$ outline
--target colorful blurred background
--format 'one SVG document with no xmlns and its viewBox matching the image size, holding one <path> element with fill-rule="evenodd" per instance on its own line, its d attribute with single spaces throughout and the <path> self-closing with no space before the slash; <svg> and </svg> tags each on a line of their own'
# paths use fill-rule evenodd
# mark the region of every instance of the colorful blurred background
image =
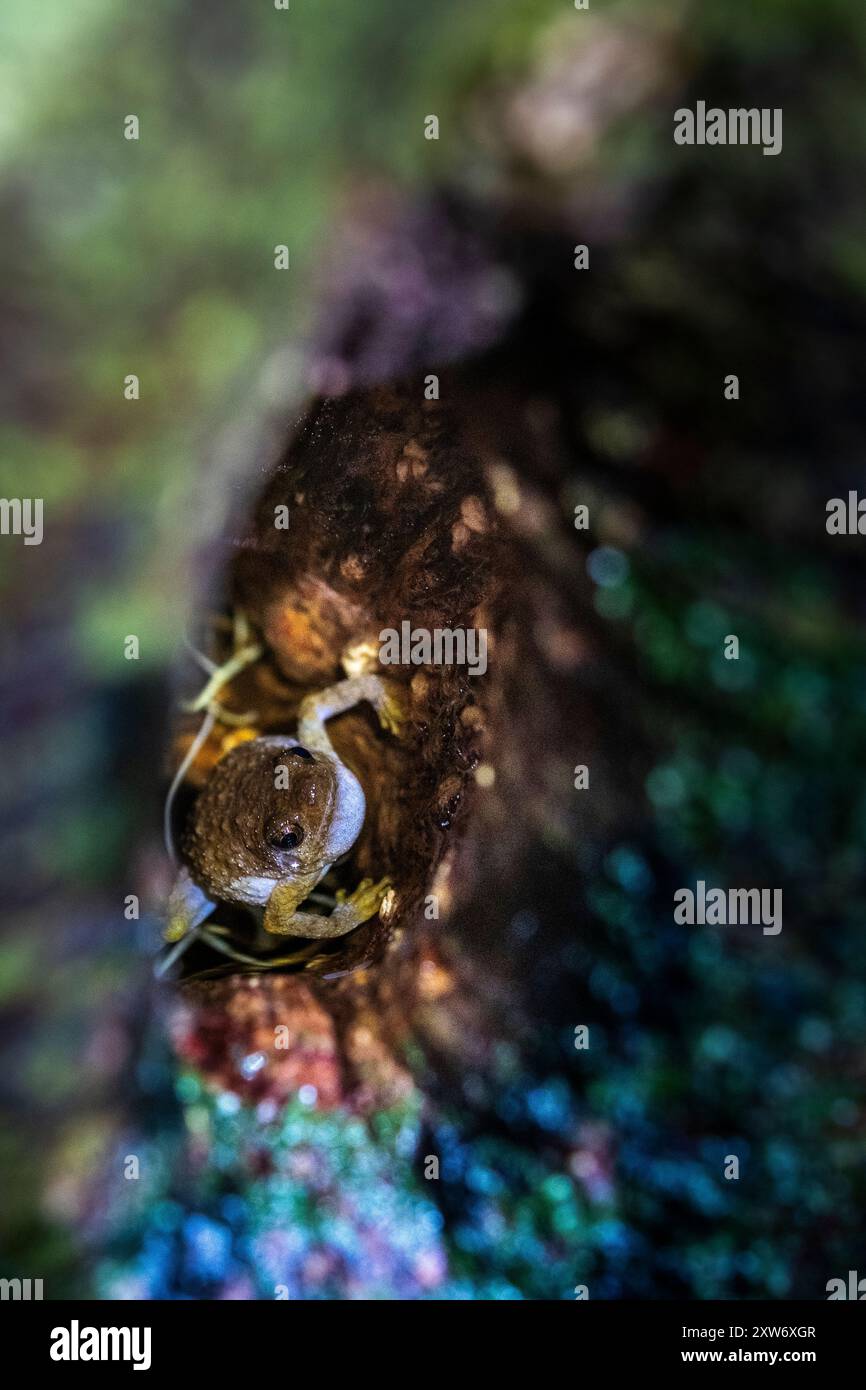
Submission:
<svg viewBox="0 0 866 1390">
<path fill-rule="evenodd" d="M 2 537 L 4 764 L 2 1276 L 43 1278 L 46 1298 L 569 1298 L 584 1283 L 593 1297 L 823 1297 L 826 1282 L 862 1262 L 864 1175 L 864 793 L 856 770 L 866 751 L 861 539 L 826 536 L 824 502 L 863 484 L 865 13 L 855 0 L 593 1 L 587 13 L 562 0 L 292 2 L 289 10 L 218 0 L 82 0 L 74 6 L 6 0 L 0 22 L 2 496 L 45 498 L 43 545 Z M 311 996 L 295 1076 L 248 1099 L 207 1079 L 207 1056 L 171 1034 L 170 1005 L 150 981 L 165 875 L 160 820 L 177 671 L 205 584 L 220 565 L 224 522 L 248 502 L 305 398 L 496 350 L 519 353 L 552 321 L 572 378 L 571 452 L 556 483 L 563 526 L 580 497 L 605 521 L 586 540 L 591 628 L 647 760 L 637 774 L 628 740 L 606 750 L 635 801 L 575 847 L 575 919 L 567 933 L 528 906 L 506 926 L 532 977 L 537 1036 L 491 1035 L 480 1077 L 445 1090 L 420 1042 L 374 1060 L 377 1080 L 361 1109 L 343 1103 L 337 1045 Z M 782 884 L 791 915 L 777 948 L 673 927 L 670 889 L 697 879 Z M 784 154 L 674 146 L 672 110 L 695 100 L 784 108 Z M 268 1062 L 258 1045 L 255 989 L 242 989 L 236 1017 L 211 1020 L 219 1048 L 239 1030 L 248 1081 Z M 573 244 L 592 246 L 591 287 L 576 296 Z M 592 1019 L 603 1045 L 576 1055 L 573 1024 Z M 735 1189 L 717 1177 L 725 1154 L 740 1154 L 745 1175 Z M 736 630 L 744 651 L 735 668 L 719 656 L 721 637 Z M 744 383 L 735 411 L 721 395 L 726 372 Z M 424 1179 L 426 1154 L 441 1155 L 440 1182 Z M 276 245 L 290 248 L 290 269 L 274 272 Z M 439 116 L 439 140 L 423 138 L 428 114 Z M 140 139 L 123 138 L 128 115 L 139 116 Z"/>
</svg>

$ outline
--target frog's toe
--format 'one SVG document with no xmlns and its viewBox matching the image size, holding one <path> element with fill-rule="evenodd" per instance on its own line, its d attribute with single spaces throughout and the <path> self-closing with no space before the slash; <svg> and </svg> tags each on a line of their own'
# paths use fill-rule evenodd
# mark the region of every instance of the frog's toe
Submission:
<svg viewBox="0 0 866 1390">
<path fill-rule="evenodd" d="M 386 691 L 383 695 L 377 709 L 378 716 L 381 727 L 395 737 L 399 739 L 406 723 L 406 710 L 402 701 L 394 692 Z"/>
<path fill-rule="evenodd" d="M 362 921 L 367 920 L 375 915 L 379 910 L 386 894 L 392 886 L 390 878 L 384 877 L 376 884 L 369 877 L 361 882 L 348 900 L 354 910 Z"/>
<path fill-rule="evenodd" d="M 187 868 L 183 866 L 179 872 L 168 901 L 166 913 L 166 922 L 163 932 L 163 939 L 169 943 L 179 941 L 189 932 L 201 925 L 213 909 L 214 904 L 192 879 Z"/>
</svg>

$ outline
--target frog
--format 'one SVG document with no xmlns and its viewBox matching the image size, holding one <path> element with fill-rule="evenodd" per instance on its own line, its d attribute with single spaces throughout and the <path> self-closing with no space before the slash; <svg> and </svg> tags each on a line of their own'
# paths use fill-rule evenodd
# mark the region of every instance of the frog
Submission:
<svg viewBox="0 0 866 1390">
<path fill-rule="evenodd" d="M 203 924 L 219 900 L 250 909 L 268 934 L 317 940 L 342 937 L 377 914 L 392 884 L 389 878 L 363 880 L 351 895 L 340 894 L 329 916 L 300 909 L 334 864 L 350 851 L 362 830 L 366 812 L 365 794 L 358 778 L 337 754 L 326 729 L 327 721 L 366 700 L 374 707 L 382 728 L 399 737 L 403 714 L 392 684 L 375 674 L 353 675 L 304 698 L 300 705 L 295 736 L 264 734 L 238 743 L 216 763 L 195 803 L 183 844 L 184 860 L 169 899 L 165 940 L 176 943 Z"/>
</svg>

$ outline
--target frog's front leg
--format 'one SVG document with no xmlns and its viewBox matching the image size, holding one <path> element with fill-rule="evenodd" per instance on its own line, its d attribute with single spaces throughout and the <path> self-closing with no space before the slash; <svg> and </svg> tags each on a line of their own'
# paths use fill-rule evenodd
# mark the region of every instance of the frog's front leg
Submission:
<svg viewBox="0 0 866 1390">
<path fill-rule="evenodd" d="M 339 902 L 328 917 L 295 910 L 299 901 L 297 884 L 278 885 L 273 891 L 266 907 L 263 924 L 266 930 L 274 934 L 322 939 L 328 939 L 343 936 L 376 915 L 391 884 L 387 877 L 374 884 L 371 879 L 364 879 L 353 894 L 344 902 Z"/>
<path fill-rule="evenodd" d="M 383 728 L 397 736 L 403 721 L 403 714 L 394 683 L 385 681 L 374 673 L 347 678 L 322 691 L 311 694 L 302 701 L 299 710 L 297 737 L 300 744 L 320 752 L 333 753 L 333 748 L 324 726 L 326 721 L 367 700 L 372 705 Z"/>
</svg>

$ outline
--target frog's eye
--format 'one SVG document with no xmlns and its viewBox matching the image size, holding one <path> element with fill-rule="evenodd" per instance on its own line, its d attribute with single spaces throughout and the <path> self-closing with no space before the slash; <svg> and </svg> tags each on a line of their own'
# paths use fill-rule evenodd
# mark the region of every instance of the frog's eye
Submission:
<svg viewBox="0 0 866 1390">
<path fill-rule="evenodd" d="M 289 750 L 289 756 L 296 756 L 306 760 L 314 760 L 313 754 L 306 749 L 300 746 L 296 746 Z"/>
<path fill-rule="evenodd" d="M 304 840 L 304 828 L 298 823 L 294 823 L 286 829 L 280 828 L 269 834 L 268 843 L 274 848 L 280 850 L 289 850 L 297 848 Z"/>
</svg>

